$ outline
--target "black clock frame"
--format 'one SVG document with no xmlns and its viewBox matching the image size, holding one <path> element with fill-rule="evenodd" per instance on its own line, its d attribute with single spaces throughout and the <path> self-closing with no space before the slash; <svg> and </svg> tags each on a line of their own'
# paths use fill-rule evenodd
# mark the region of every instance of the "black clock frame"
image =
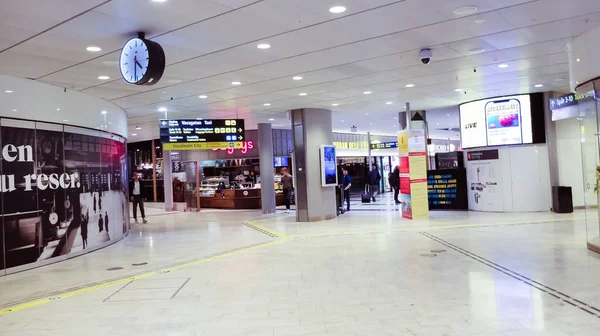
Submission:
<svg viewBox="0 0 600 336">
<path fill-rule="evenodd" d="M 151 86 L 159 82 L 159 81 L 163 76 L 166 64 L 166 60 L 164 51 L 161 45 L 156 42 L 146 39 L 144 33 L 139 33 L 137 37 L 143 41 L 148 49 L 149 60 L 148 64 L 148 68 L 144 76 L 138 81 L 130 84 Z M 131 40 L 129 40 L 124 44 L 126 45 Z M 119 64 L 121 64 L 121 60 L 119 60 Z"/>
</svg>

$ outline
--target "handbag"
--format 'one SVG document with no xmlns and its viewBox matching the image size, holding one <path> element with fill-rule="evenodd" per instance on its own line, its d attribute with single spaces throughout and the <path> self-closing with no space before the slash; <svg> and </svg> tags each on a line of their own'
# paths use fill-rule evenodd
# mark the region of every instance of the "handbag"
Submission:
<svg viewBox="0 0 600 336">
<path fill-rule="evenodd" d="M 361 198 L 362 203 L 370 203 L 371 201 L 372 196 L 371 195 L 369 185 L 367 185 L 366 184 L 364 193 L 362 193 Z"/>
</svg>

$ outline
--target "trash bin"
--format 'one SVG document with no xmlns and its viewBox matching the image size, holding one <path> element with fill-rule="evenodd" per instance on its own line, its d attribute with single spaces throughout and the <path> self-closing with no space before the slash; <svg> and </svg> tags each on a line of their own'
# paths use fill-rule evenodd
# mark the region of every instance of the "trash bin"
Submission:
<svg viewBox="0 0 600 336">
<path fill-rule="evenodd" d="M 558 213 L 573 213 L 572 189 L 571 187 L 563 186 L 552 186 L 552 208 L 553 212 Z"/>
</svg>

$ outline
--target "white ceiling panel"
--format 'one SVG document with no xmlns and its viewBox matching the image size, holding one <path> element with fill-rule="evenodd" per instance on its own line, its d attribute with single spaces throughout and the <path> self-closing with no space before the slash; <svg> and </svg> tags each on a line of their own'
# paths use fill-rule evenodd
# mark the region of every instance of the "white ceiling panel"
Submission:
<svg viewBox="0 0 600 336">
<path fill-rule="evenodd" d="M 0 2 L 0 52 L 0 73 L 32 78 L 108 99 L 126 109 L 132 126 L 141 125 L 136 140 L 157 136 L 156 120 L 165 116 L 157 109 L 167 107 L 170 117 L 243 117 L 250 126 L 269 121 L 285 126 L 290 125 L 285 112 L 293 108 L 316 107 L 333 109 L 336 126 L 344 129 L 355 123 L 364 131 L 395 132 L 393 119 L 407 100 L 417 109 L 436 108 L 494 95 L 568 88 L 568 69 L 565 48 L 568 39 L 600 24 L 600 0 L 405 0 L 344 0 L 347 11 L 341 14 L 331 14 L 328 8 L 342 2 L 315 0 L 172 0 L 161 3 L 144 0 L 113 0 L 108 2 L 87 0 L 20 0 L 17 5 Z M 128 85 L 120 77 L 117 60 L 122 43 L 139 31 L 144 31 L 164 48 L 168 65 L 160 82 L 153 86 Z M 433 48 L 433 62 L 426 66 L 419 61 L 419 49 Z M 454 9 L 476 5 L 478 12 L 463 16 L 454 14 Z M 99 54 L 84 50 L 90 44 L 103 48 Z M 268 43 L 272 48 L 265 50 L 256 49 L 257 43 Z M 508 69 L 497 68 L 499 63 L 508 63 Z M 232 86 L 231 81 L 242 81 L 242 86 Z M 100 81 L 97 76 L 109 76 L 110 80 Z M 296 75 L 302 76 L 304 80 L 291 80 Z M 544 84 L 543 88 L 533 88 L 534 84 Z"/>
</svg>

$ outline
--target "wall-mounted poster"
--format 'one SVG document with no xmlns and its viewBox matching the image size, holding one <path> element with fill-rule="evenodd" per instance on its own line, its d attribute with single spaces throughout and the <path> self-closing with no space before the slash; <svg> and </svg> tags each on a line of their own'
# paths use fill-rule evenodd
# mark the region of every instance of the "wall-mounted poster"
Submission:
<svg viewBox="0 0 600 336">
<path fill-rule="evenodd" d="M 123 180 L 126 176 L 126 152 L 124 139 L 103 132 L 54 124 L 18 121 L 2 118 L 0 131 L 2 143 L 8 155 L 3 158 L 1 176 L 5 179 L 2 188 L 2 222 L 4 234 L 2 248 L 6 269 L 16 271 L 67 258 L 71 255 L 81 254 L 83 250 L 100 248 L 121 239 L 129 231 L 128 198 L 127 184 Z"/>
<path fill-rule="evenodd" d="M 468 202 L 469 210 L 484 211 L 504 211 L 504 205 L 502 189 L 502 167 L 499 158 L 499 150 L 493 150 L 471 151 L 467 153 L 467 170 L 468 192 L 469 197 Z"/>
<path fill-rule="evenodd" d="M 334 146 L 330 145 L 322 145 L 320 150 L 321 158 L 322 187 L 333 186 L 337 186 L 337 172 L 336 151 Z"/>
</svg>

